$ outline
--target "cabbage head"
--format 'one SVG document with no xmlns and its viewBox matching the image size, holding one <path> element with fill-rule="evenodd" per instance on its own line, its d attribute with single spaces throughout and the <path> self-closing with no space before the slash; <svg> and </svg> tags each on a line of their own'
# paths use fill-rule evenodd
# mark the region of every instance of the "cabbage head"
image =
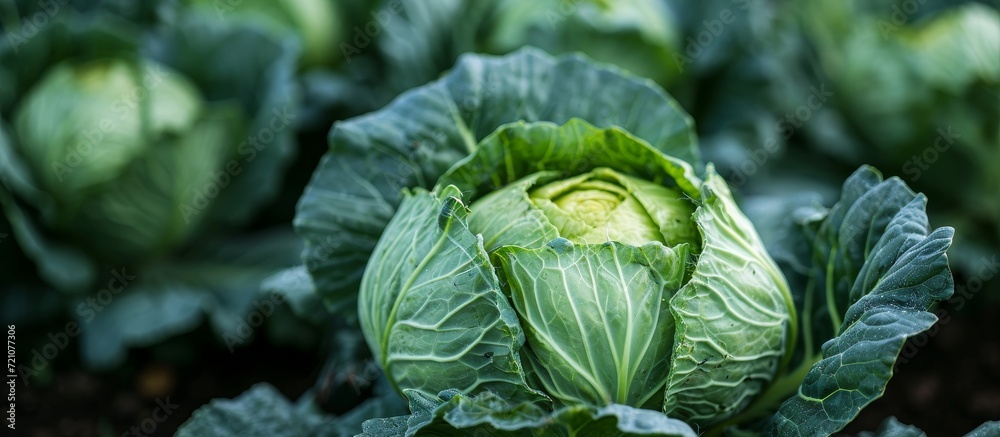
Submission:
<svg viewBox="0 0 1000 437">
<path fill-rule="evenodd" d="M 399 390 L 434 395 L 449 388 L 472 393 L 488 390 L 507 399 L 550 399 L 557 405 L 624 405 L 657 410 L 690 423 L 713 424 L 739 413 L 773 380 L 793 341 L 794 307 L 784 276 L 766 252 L 753 226 L 739 210 L 724 180 L 709 166 L 702 181 L 689 163 L 663 153 L 618 127 L 599 128 L 576 118 L 561 126 L 550 122 L 514 123 L 502 127 L 479 143 L 474 152 L 440 177 L 434 190 L 409 190 L 374 250 L 360 287 L 360 322 L 367 341 L 392 384 Z"/>
<path fill-rule="evenodd" d="M 773 218 L 751 224 L 712 165 L 701 163 L 692 118 L 654 83 L 576 55 L 553 57 L 531 48 L 501 57 L 465 55 L 445 77 L 404 94 L 381 110 L 334 124 L 329 136 L 330 147 L 300 200 L 294 226 L 305 239 L 304 265 L 278 281 L 291 290 L 313 287 L 331 312 L 359 325 L 374 362 L 382 369 L 371 403 L 360 436 L 435 435 L 685 436 L 708 435 L 833 435 L 883 393 L 906 340 L 930 328 L 938 318 L 929 309 L 953 293 L 947 253 L 954 230 L 928 225 L 925 197 L 865 166 L 844 182 L 841 199 L 830 207 L 795 202 L 771 206 Z M 388 408 L 399 400 L 393 389 L 408 400 L 409 415 Z M 355 366 L 371 366 L 368 356 L 354 359 Z"/>
<path fill-rule="evenodd" d="M 155 62 L 109 58 L 83 62 L 68 61 L 55 66 L 26 94 L 13 116 L 16 147 L 52 201 L 42 207 L 43 219 L 51 229 L 81 243 L 98 256 L 115 260 L 142 259 L 161 255 L 178 246 L 198 228 L 205 215 L 197 207 L 198 201 L 207 201 L 225 187 L 225 164 L 234 154 L 243 118 L 238 112 L 211 108 L 203 102 L 197 88 L 178 72 Z"/>
</svg>

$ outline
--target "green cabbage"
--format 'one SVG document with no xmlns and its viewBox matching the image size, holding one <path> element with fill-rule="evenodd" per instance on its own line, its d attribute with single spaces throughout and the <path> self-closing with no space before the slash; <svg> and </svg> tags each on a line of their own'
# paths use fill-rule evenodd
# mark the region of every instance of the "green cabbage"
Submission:
<svg viewBox="0 0 1000 437">
<path fill-rule="evenodd" d="M 198 223 L 205 215 L 195 210 L 185 211 L 180 205 L 189 204 L 205 188 L 223 189 L 214 180 L 224 173 L 225 162 L 236 153 L 231 145 L 236 143 L 242 123 L 237 112 L 214 112 L 204 105 L 197 89 L 178 72 L 151 61 L 136 62 L 119 59 L 105 59 L 84 63 L 67 62 L 54 67 L 24 98 L 14 117 L 15 143 L 46 191 L 57 201 L 44 217 L 52 228 L 86 244 L 103 257 L 113 259 L 132 259 L 153 256 L 173 249 L 199 228 Z"/>
<path fill-rule="evenodd" d="M 540 392 L 562 405 L 625 405 L 663 410 L 671 416 L 704 424 L 716 423 L 741 411 L 774 377 L 793 339 L 794 310 L 785 278 L 768 255 L 749 221 L 739 212 L 723 180 L 709 167 L 707 181 L 699 180 L 688 163 L 668 156 L 621 130 L 597 128 L 579 119 L 562 126 L 544 123 L 508 125 L 481 141 L 474 153 L 444 174 L 433 192 L 417 191 L 406 197 L 375 250 L 360 289 L 360 322 L 366 338 L 395 387 L 432 395 L 449 388 L 472 392 L 484 385 L 497 393 Z M 531 381 L 521 381 L 520 361 Z"/>
</svg>

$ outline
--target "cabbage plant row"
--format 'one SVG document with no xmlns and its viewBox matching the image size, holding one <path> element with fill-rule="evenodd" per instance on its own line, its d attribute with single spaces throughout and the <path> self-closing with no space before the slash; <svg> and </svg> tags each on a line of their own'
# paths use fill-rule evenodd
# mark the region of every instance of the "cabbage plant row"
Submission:
<svg viewBox="0 0 1000 437">
<path fill-rule="evenodd" d="M 0 220 L 17 245 L 0 244 L 6 315 L 31 324 L 33 314 L 69 312 L 81 325 L 81 362 L 91 369 L 116 369 L 133 348 L 153 347 L 204 322 L 229 350 L 247 340 L 245 319 L 269 295 L 287 303 L 294 322 L 267 320 L 277 341 L 307 343 L 325 329 L 333 349 L 319 384 L 294 404 L 265 383 L 232 400 L 215 400 L 194 413 L 177 435 L 540 436 L 831 435 L 840 432 L 885 391 L 906 342 L 937 323 L 936 306 L 952 297 L 955 287 L 948 254 L 957 230 L 930 225 L 928 197 L 867 163 L 896 165 L 936 120 L 959 114 L 964 150 L 933 170 L 908 161 L 900 167 L 913 183 L 971 159 L 978 162 L 962 179 L 975 200 L 994 194 L 1000 23 L 995 9 L 979 4 L 956 6 L 919 24 L 882 22 L 856 2 L 777 5 L 713 2 L 723 12 L 657 1 L 477 2 L 161 1 L 129 6 L 111 2 L 16 2 L 3 28 L 11 44 L 0 49 Z M 845 147 L 830 154 L 853 170 L 824 201 L 804 201 L 785 173 L 788 161 L 774 153 L 829 127 L 847 145 L 868 138 L 884 149 L 877 154 Z M 849 114 L 858 126 L 820 115 L 782 121 L 760 108 L 789 106 L 788 85 L 816 82 L 818 102 Z M 741 47 L 739 37 L 784 38 L 793 34 L 808 42 L 785 49 Z M 920 430 L 889 417 L 873 435 L 923 435 Z M 353 389 L 334 413 L 319 408 L 337 395 L 325 394 L 329 381 Z M 297 200 L 293 217 L 267 214 L 288 197 Z M 938 185 L 931 200 L 966 207 L 976 201 L 952 199 Z M 745 181 L 750 191 L 781 186 L 770 198 L 740 197 Z M 281 187 L 298 173 L 312 175 L 302 191 Z M 990 203 L 973 225 L 999 224 Z M 780 83 L 753 83 L 777 64 Z M 854 15 L 872 25 L 844 37 Z M 900 84 L 871 93 L 868 78 Z M 1000 433 L 992 421 L 969 435 Z M 948 57 L 969 68 L 936 69 Z M 327 138 L 310 151 L 312 132 Z M 865 62 L 880 57 L 895 70 Z"/>
<path fill-rule="evenodd" d="M 386 399 L 400 394 L 407 399 L 409 414 L 364 420 L 362 435 L 693 435 L 736 431 L 774 435 L 815 435 L 837 433 L 884 390 L 905 340 L 931 327 L 936 320 L 931 308 L 954 292 L 947 254 L 954 230 L 928 225 L 925 196 L 913 192 L 898 178 L 885 179 L 872 167 L 861 167 L 844 182 L 840 199 L 831 207 L 802 206 L 775 227 L 783 229 L 782 258 L 776 262 L 714 167 L 701 161 L 691 117 L 655 83 L 579 56 L 553 57 L 533 48 L 500 57 L 466 55 L 444 78 L 408 92 L 377 112 L 335 124 L 330 133 L 330 148 L 300 201 L 295 226 L 306 240 L 305 267 L 286 272 L 276 286 L 314 289 L 332 310 L 357 319 L 364 338 L 385 378 L 380 394 L 358 407 L 362 418 L 350 414 L 331 421 L 342 426 L 394 410 Z M 190 435 L 224 426 L 220 411 L 237 405 L 204 410 L 185 429 Z M 906 432 L 907 426 L 887 421 L 885 433 Z M 253 391 L 237 402 L 250 402 L 262 392 Z"/>
</svg>

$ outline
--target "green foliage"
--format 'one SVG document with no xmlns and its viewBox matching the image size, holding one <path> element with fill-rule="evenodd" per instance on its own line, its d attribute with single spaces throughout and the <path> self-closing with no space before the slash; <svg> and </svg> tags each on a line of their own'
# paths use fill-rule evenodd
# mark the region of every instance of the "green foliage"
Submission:
<svg viewBox="0 0 1000 437">
<path fill-rule="evenodd" d="M 62 306 L 81 324 L 84 363 L 103 369 L 121 363 L 127 347 L 149 345 L 190 329 L 207 318 L 221 338 L 234 334 L 257 300 L 260 281 L 278 270 L 294 265 L 302 245 L 286 228 L 246 235 L 245 227 L 279 190 L 282 174 L 292 156 L 297 94 L 292 78 L 296 53 L 279 42 L 251 29 L 236 26 L 222 28 L 185 13 L 176 22 L 162 23 L 151 17 L 153 30 L 144 30 L 139 18 L 110 4 L 74 5 L 53 3 L 56 11 L 35 10 L 47 4 L 14 4 L 14 17 L 46 15 L 46 20 L 4 23 L 10 34 L 28 37 L 0 47 L 0 75 L 5 85 L 0 96 L 0 180 L 0 207 L 11 226 L 11 238 L 37 268 L 3 272 L 5 285 L 41 290 L 51 287 L 66 293 Z"/>
<path fill-rule="evenodd" d="M 646 81 L 620 74 L 620 70 L 610 67 L 595 67 L 575 55 L 554 59 L 536 50 L 526 49 L 505 58 L 466 56 L 443 80 L 427 85 L 388 105 L 377 117 L 358 117 L 337 124 L 330 134 L 331 151 L 321 162 L 300 202 L 294 224 L 308 245 L 303 260 L 312 275 L 318 292 L 333 310 L 348 314 L 355 313 L 357 292 L 364 268 L 378 239 L 401 201 L 403 188 L 414 187 L 432 188 L 444 171 L 474 150 L 476 144 L 503 124 L 521 120 L 563 123 L 576 116 L 600 127 L 618 125 L 657 148 L 689 162 L 700 162 L 687 115 L 662 91 Z M 636 118 L 627 114 L 645 114 Z"/>
<path fill-rule="evenodd" d="M 242 0 L 238 2 L 222 2 L 214 0 L 189 0 L 193 7 L 206 15 L 206 19 L 217 19 L 220 23 L 234 21 L 245 23 L 281 38 L 289 37 L 299 42 L 302 53 L 299 63 L 303 67 L 331 66 L 340 60 L 340 49 L 335 45 L 337 41 L 343 38 L 342 19 L 337 3 L 325 0 Z"/>
<path fill-rule="evenodd" d="M 233 400 L 215 400 L 195 412 L 191 420 L 180 428 L 176 434 L 183 437 L 241 435 L 251 437 L 259 437 L 279 435 L 305 435 L 329 437 L 347 437 L 353 434 L 340 428 L 336 419 L 325 417 L 306 402 L 298 405 L 290 403 L 272 386 L 264 382 L 253 387 Z"/>
<path fill-rule="evenodd" d="M 14 115 L 15 146 L 28 163 L 40 186 L 53 200 L 51 207 L 43 211 L 43 219 L 49 227 L 82 242 L 102 258 L 116 260 L 158 256 L 175 248 L 199 228 L 204 215 L 184 206 L 189 203 L 190 189 L 213 185 L 217 169 L 222 169 L 230 158 L 238 156 L 230 145 L 236 142 L 245 122 L 239 112 L 225 106 L 211 109 L 204 106 L 194 86 L 177 72 L 152 62 L 135 63 L 116 59 L 104 59 L 81 65 L 63 64 L 54 66 L 44 78 L 24 96 Z M 124 98 L 135 93 L 143 98 L 135 100 Z"/>
<path fill-rule="evenodd" d="M 411 395 L 410 408 L 414 415 L 365 421 L 361 437 L 406 436 L 438 436 L 455 435 L 456 429 L 462 429 L 466 435 L 478 435 L 516 437 L 524 436 L 611 437 L 654 436 L 669 437 L 692 437 L 697 435 L 689 426 L 680 421 L 667 418 L 655 412 L 614 404 L 599 408 L 579 405 L 560 409 L 551 414 L 531 404 L 512 405 L 503 399 L 487 392 L 473 398 L 454 391 L 444 391 L 439 396 Z"/>
<path fill-rule="evenodd" d="M 32 341 L 54 320 L 73 314 L 82 362 L 91 369 L 111 369 L 124 361 L 131 347 L 148 347 L 207 323 L 230 351 L 260 335 L 308 349 L 326 325 L 329 358 L 315 387 L 293 403 L 268 384 L 257 385 L 235 399 L 214 401 L 197 411 L 178 435 L 548 436 L 831 435 L 840 432 L 885 391 L 907 339 L 932 334 L 936 305 L 953 295 L 952 263 L 960 273 L 1000 241 L 1000 152 L 1000 15 L 991 3 L 952 0 L 755 2 L 723 0 L 686 4 L 656 0 L 343 1 L 71 0 L 0 3 L 0 182 L 1 312 Z M 924 435 L 919 429 L 890 418 L 865 436 Z M 47 361 L 30 375 L 43 384 L 60 372 Z M 968 435 L 997 435 L 997 422 L 987 422 Z M 285 221 L 301 192 L 292 232 Z M 296 138 L 306 146 L 295 163 Z M 305 178 L 325 150 L 307 188 Z M 190 354 L 185 343 L 167 354 Z"/>
<path fill-rule="evenodd" d="M 930 230 L 924 211 L 925 201 L 895 179 L 884 182 L 872 169 L 862 169 L 844 185 L 844 199 L 830 210 L 811 205 L 792 209 L 790 218 L 765 226 L 769 234 L 785 236 L 767 247 L 782 256 L 776 264 L 712 166 L 701 166 L 687 116 L 657 89 L 575 58 L 552 59 L 527 49 L 503 58 L 467 57 L 445 78 L 413 91 L 378 112 L 336 125 L 330 135 L 331 148 L 301 201 L 296 224 L 311 246 L 305 258 L 317 290 L 334 311 L 350 311 L 357 295 L 362 332 L 393 385 L 410 400 L 413 416 L 369 421 L 365 435 L 435 435 L 457 427 L 469 432 L 578 434 L 571 428 L 552 428 L 570 409 L 637 408 L 646 416 L 657 410 L 715 432 L 740 425 L 754 432 L 836 432 L 883 391 L 904 340 L 928 328 L 935 318 L 927 309 L 952 293 L 945 252 L 951 243 L 951 229 Z M 630 113 L 658 114 L 656 129 L 641 122 L 648 117 L 604 118 L 615 102 L 642 103 L 644 111 L 626 106 Z M 552 93 L 586 86 L 594 76 L 603 76 L 599 94 Z M 644 97 L 603 99 L 603 92 Z M 550 90 L 546 100 L 524 91 Z M 594 113 L 588 102 L 608 103 Z M 601 237 L 598 227 L 617 223 Z M 549 77 L 562 78 L 553 91 Z M 596 427 L 596 415 L 582 421 Z"/>
<path fill-rule="evenodd" d="M 853 419 L 862 408 L 880 396 L 893 372 L 893 367 L 906 339 L 930 328 L 938 318 L 929 310 L 934 303 L 951 297 L 954 286 L 946 255 L 953 233 L 951 228 L 930 229 L 925 212 L 926 198 L 911 191 L 898 179 L 883 180 L 872 168 L 861 168 L 845 182 L 841 199 L 824 217 L 814 217 L 802 223 L 803 237 L 811 241 L 812 267 L 809 274 L 809 284 L 797 298 L 800 308 L 803 336 L 801 369 L 808 369 L 796 395 L 783 403 L 769 424 L 771 432 L 790 435 L 836 432 Z"/>
<path fill-rule="evenodd" d="M 501 55 L 514 52 L 525 46 L 537 47 L 553 54 L 580 52 L 601 62 L 611 63 L 643 77 L 648 77 L 662 84 L 674 82 L 682 75 L 675 57 L 680 44 L 680 39 L 672 8 L 663 0 L 637 0 L 615 1 L 591 0 L 570 1 L 554 0 L 505 0 L 493 2 L 471 2 L 448 0 L 435 3 L 385 1 L 380 3 L 388 18 L 373 41 L 381 63 L 378 90 L 390 98 L 403 91 L 430 81 L 452 66 L 463 52 L 475 52 Z"/>
</svg>

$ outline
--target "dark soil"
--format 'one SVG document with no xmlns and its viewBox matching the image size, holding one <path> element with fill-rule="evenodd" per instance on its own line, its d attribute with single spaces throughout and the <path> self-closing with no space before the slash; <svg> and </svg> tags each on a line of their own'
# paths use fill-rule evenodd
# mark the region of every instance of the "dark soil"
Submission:
<svg viewBox="0 0 1000 437">
<path fill-rule="evenodd" d="M 152 433 L 144 433 L 139 427 L 137 436 L 170 436 L 191 416 L 192 412 L 214 398 L 234 398 L 258 382 L 269 382 L 291 399 L 296 399 L 316 382 L 323 361 L 316 354 L 280 347 L 259 340 L 253 344 L 230 353 L 223 346 L 199 350 L 196 363 L 168 363 L 145 351 L 133 351 L 126 368 L 107 373 L 94 373 L 68 368 L 59 370 L 48 384 L 34 384 L 18 387 L 17 419 L 18 435 L 37 437 L 77 436 L 86 437 L 133 435 L 131 429 L 150 419 L 158 403 L 177 405 L 164 422 L 158 424 Z M 178 343 L 199 344 L 197 337 L 205 338 L 212 334 L 200 331 L 177 338 Z"/>
<path fill-rule="evenodd" d="M 946 303 L 939 309 L 948 312 L 942 316 L 936 328 L 910 340 L 904 348 L 895 373 L 888 385 L 884 396 L 865 408 L 846 431 L 853 433 L 864 430 L 875 430 L 886 416 L 895 416 L 902 422 L 919 427 L 931 437 L 964 435 L 985 421 L 1000 420 L 1000 304 L 991 296 L 985 296 L 969 301 L 960 309 Z"/>
</svg>

